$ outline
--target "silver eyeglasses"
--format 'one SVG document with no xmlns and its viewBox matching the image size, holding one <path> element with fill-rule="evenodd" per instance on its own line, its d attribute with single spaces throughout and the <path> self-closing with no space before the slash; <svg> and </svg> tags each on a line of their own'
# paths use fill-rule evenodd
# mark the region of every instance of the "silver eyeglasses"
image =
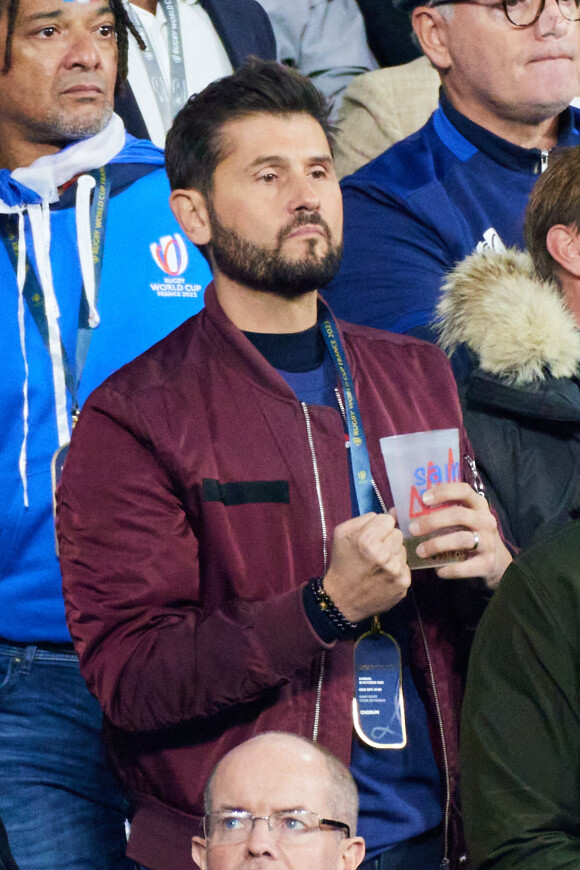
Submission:
<svg viewBox="0 0 580 870">
<path fill-rule="evenodd" d="M 323 818 L 308 810 L 295 809 L 274 812 L 264 817 L 256 816 L 247 811 L 240 810 L 216 812 L 204 816 L 204 836 L 215 845 L 237 844 L 247 840 L 252 832 L 255 822 L 263 820 L 267 822 L 269 830 L 277 841 L 290 844 L 304 843 L 309 839 L 306 835 L 328 828 L 344 830 L 348 839 L 350 835 L 350 827 L 345 823 Z"/>
<path fill-rule="evenodd" d="M 469 4 L 503 9 L 507 19 L 516 27 L 528 27 L 534 24 L 540 17 L 545 7 L 546 0 L 501 0 L 501 2 L 492 2 L 488 3 L 483 0 L 434 0 L 429 4 L 431 8 L 446 5 Z M 580 0 L 556 0 L 560 12 L 567 21 L 580 21 Z"/>
</svg>

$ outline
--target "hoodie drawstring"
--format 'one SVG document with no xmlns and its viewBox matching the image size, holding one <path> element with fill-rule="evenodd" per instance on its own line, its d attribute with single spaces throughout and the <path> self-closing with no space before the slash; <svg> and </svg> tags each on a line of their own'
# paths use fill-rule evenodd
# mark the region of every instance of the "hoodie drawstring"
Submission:
<svg viewBox="0 0 580 870">
<path fill-rule="evenodd" d="M 59 448 L 70 440 L 70 431 L 67 408 L 66 382 L 61 335 L 58 321 L 60 314 L 53 283 L 50 255 L 50 208 L 48 202 L 44 201 L 41 205 L 28 205 L 28 211 L 40 284 L 44 298 L 46 319 L 48 332 L 48 348 L 52 366 Z"/>
<path fill-rule="evenodd" d="M 67 405 L 67 383 L 74 405 L 78 404 L 76 389 L 80 372 L 68 371 L 59 326 L 60 312 L 54 288 L 50 256 L 51 228 L 50 204 L 46 199 L 41 204 L 29 204 L 18 210 L 18 257 L 16 266 L 18 291 L 18 319 L 21 350 L 24 364 L 25 378 L 23 388 L 23 436 L 19 460 L 19 471 L 23 487 L 23 501 L 26 508 L 29 504 L 27 478 L 27 452 L 29 429 L 29 403 L 28 399 L 29 371 L 26 348 L 25 317 L 25 300 L 24 291 L 27 275 L 27 257 L 25 220 L 24 211 L 28 214 L 40 289 L 44 299 L 44 313 L 46 321 L 45 343 L 51 360 L 59 449 L 70 441 L 70 426 Z M 98 262 L 99 278 L 102 253 L 103 232 L 97 250 L 93 251 L 91 203 L 91 195 L 96 184 L 95 177 L 84 173 L 77 180 L 75 215 L 78 249 L 84 293 L 88 309 L 89 331 L 100 325 L 100 319 L 96 306 L 98 288 L 97 284 L 95 256 Z M 79 363 L 82 370 L 89 342 L 83 338 L 83 352 Z M 105 200 L 109 194 L 105 191 Z"/>
<path fill-rule="evenodd" d="M 80 175 L 77 181 L 77 187 L 75 213 L 78 251 L 84 288 L 88 309 L 88 323 L 91 328 L 96 328 L 100 322 L 100 318 L 96 309 L 96 287 L 94 261 L 93 257 L 90 212 L 90 201 L 91 193 L 97 184 L 93 175 Z"/>
<path fill-rule="evenodd" d="M 26 351 L 25 332 L 25 318 L 24 287 L 26 276 L 26 258 L 24 216 L 22 209 L 18 214 L 18 253 L 17 270 L 18 304 L 17 312 L 21 350 L 23 358 L 25 377 L 23 388 L 23 437 L 19 459 L 19 471 L 23 487 L 23 501 L 25 507 L 29 507 L 27 479 L 27 454 L 29 419 L 28 387 L 29 371 Z"/>
</svg>

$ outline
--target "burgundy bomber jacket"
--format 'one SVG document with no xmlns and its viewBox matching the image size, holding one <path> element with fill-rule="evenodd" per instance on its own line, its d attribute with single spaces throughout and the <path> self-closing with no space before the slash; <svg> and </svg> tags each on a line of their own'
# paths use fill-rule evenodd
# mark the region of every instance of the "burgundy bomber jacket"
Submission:
<svg viewBox="0 0 580 870">
<path fill-rule="evenodd" d="M 352 515 L 343 423 L 337 407 L 302 406 L 289 386 L 224 314 L 210 284 L 204 309 L 136 360 L 120 369 L 89 397 L 74 432 L 59 493 L 58 527 L 67 617 L 86 681 L 104 709 L 110 757 L 136 805 L 127 854 L 154 870 L 191 870 L 190 837 L 199 831 L 203 789 L 214 764 L 234 745 L 259 732 L 281 728 L 317 739 L 348 764 L 352 737 L 353 666 L 351 641 L 324 644 L 312 628 L 303 608 L 302 589 L 309 578 L 324 574 L 323 526 L 314 469 L 318 472 L 328 549 L 335 526 Z M 391 434 L 451 427 L 460 428 L 462 453 L 469 453 L 454 378 L 440 349 L 413 338 L 341 323 L 341 334 L 356 386 L 374 478 L 388 507 L 393 504 L 378 439 Z M 465 660 L 466 596 L 478 611 L 482 597 L 474 584 L 442 581 L 432 571 L 421 571 L 412 584 L 420 618 L 412 627 L 415 678 L 429 715 L 434 750 L 453 811 L 457 781 L 458 720 Z M 451 843 L 454 856 L 461 843 Z"/>
</svg>

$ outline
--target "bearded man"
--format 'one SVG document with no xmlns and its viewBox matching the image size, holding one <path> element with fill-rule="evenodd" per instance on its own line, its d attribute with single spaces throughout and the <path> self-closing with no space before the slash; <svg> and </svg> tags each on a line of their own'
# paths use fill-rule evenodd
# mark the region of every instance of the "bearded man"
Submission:
<svg viewBox="0 0 580 870">
<path fill-rule="evenodd" d="M 449 853 L 458 857 L 460 838 L 450 836 L 450 818 L 455 816 L 457 720 L 461 690 L 461 637 L 466 629 L 451 600 L 464 595 L 476 607 L 482 588 L 457 579 L 481 576 L 493 587 L 510 560 L 487 504 L 464 480 L 431 488 L 431 505 L 447 505 L 417 518 L 414 534 L 438 533 L 417 550 L 424 557 L 451 549 L 470 550 L 467 560 L 422 573 L 409 599 L 410 576 L 402 535 L 388 509 L 393 503 L 379 442 L 380 436 L 427 429 L 458 428 L 464 453 L 468 453 L 453 375 L 438 348 L 416 340 L 337 323 L 318 293 L 339 267 L 342 233 L 342 206 L 328 132 L 328 106 L 312 84 L 293 70 L 256 61 L 193 97 L 177 117 L 166 144 L 172 207 L 186 235 L 207 252 L 215 275 L 201 312 L 95 392 L 77 425 L 60 489 L 59 536 L 69 623 L 89 686 L 99 699 L 111 727 L 109 748 L 136 804 L 128 853 L 143 866 L 157 870 L 190 870 L 191 839 L 203 814 L 203 789 L 212 768 L 229 749 L 258 732 L 281 728 L 316 740 L 348 764 L 361 790 L 361 820 L 371 861 L 398 860 L 407 868 L 436 868 Z M 374 615 L 376 631 L 391 652 L 402 651 L 400 669 L 380 659 L 378 666 L 402 677 L 409 740 L 397 748 L 381 748 L 353 734 L 354 638 L 360 643 Z"/>
</svg>

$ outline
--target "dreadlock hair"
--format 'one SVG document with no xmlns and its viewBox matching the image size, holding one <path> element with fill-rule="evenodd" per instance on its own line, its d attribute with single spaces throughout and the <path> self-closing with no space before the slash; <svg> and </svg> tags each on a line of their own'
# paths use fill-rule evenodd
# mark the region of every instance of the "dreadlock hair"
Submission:
<svg viewBox="0 0 580 870">
<path fill-rule="evenodd" d="M 145 44 L 131 21 L 122 0 L 107 0 L 115 18 L 118 55 L 117 74 L 115 92 L 118 93 L 127 77 L 128 71 L 128 31 L 134 36 L 140 49 L 145 50 Z M 20 0 L 0 0 L 0 16 L 6 8 L 7 16 L 7 32 L 2 73 L 6 74 L 11 66 L 14 28 L 18 12 Z"/>
<path fill-rule="evenodd" d="M 4 64 L 2 69 L 2 73 L 7 73 L 11 65 L 12 45 L 14 26 L 18 10 L 19 0 L 8 0 L 7 7 L 7 33 L 4 57 Z M 0 5 L 0 11 L 3 9 Z"/>
</svg>

